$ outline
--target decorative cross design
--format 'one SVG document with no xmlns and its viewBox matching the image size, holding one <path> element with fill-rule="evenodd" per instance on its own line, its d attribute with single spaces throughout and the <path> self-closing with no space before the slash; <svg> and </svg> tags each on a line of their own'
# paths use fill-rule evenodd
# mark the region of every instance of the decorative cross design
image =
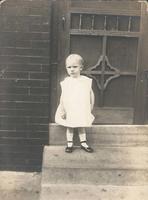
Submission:
<svg viewBox="0 0 148 200">
<path fill-rule="evenodd" d="M 111 80 L 116 78 L 120 76 L 120 71 L 116 68 L 111 65 L 109 61 L 107 56 L 105 55 L 101 55 L 99 59 L 96 64 L 96 65 L 93 66 L 89 68 L 85 71 L 83 71 L 83 73 L 91 77 L 96 81 L 98 88 L 102 91 L 104 91 Z"/>
</svg>

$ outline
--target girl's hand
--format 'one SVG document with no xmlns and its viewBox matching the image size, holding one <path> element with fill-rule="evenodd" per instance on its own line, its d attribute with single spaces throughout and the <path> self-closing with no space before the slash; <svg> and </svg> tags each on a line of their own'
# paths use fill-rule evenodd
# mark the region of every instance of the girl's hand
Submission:
<svg viewBox="0 0 148 200">
<path fill-rule="evenodd" d="M 61 112 L 61 117 L 62 119 L 66 119 L 66 113 L 64 111 L 62 114 Z"/>
<path fill-rule="evenodd" d="M 60 115 L 62 119 L 66 119 L 66 112 L 64 108 L 62 97 L 62 94 L 60 98 L 60 103 L 59 108 L 60 106 Z"/>
<path fill-rule="evenodd" d="M 94 95 L 93 90 L 91 88 L 90 98 L 91 110 L 92 111 L 93 111 L 95 98 Z"/>
</svg>

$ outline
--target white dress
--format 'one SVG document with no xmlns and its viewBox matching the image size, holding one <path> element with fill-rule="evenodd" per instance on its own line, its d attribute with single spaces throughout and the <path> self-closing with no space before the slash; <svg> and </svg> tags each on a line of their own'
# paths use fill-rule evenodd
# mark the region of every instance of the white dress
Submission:
<svg viewBox="0 0 148 200">
<path fill-rule="evenodd" d="M 85 76 L 81 76 L 77 78 L 68 77 L 63 81 L 61 83 L 62 94 L 61 95 L 61 102 L 58 107 L 56 113 L 55 118 L 55 122 L 63 126 L 70 127 L 87 127 L 91 126 L 94 119 L 94 117 L 91 112 L 91 99 L 90 95 L 91 93 L 92 79 L 89 78 Z M 66 115 L 65 119 L 62 118 L 61 115 L 64 111 Z"/>
</svg>

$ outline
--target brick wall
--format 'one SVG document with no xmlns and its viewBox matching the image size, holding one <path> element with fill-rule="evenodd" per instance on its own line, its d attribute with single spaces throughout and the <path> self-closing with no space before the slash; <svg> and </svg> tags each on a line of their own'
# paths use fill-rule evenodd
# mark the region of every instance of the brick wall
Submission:
<svg viewBox="0 0 148 200">
<path fill-rule="evenodd" d="M 36 171 L 41 169 L 41 165 L 43 145 L 47 144 L 48 140 L 49 90 L 49 66 L 50 54 L 49 50 L 50 44 L 50 0 L 5 0 L 0 7 L 0 170 L 15 170 Z"/>
</svg>

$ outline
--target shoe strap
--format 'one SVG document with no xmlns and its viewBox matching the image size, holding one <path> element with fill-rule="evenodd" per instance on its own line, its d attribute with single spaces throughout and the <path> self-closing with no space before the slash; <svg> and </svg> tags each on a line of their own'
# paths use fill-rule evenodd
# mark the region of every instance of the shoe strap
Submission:
<svg viewBox="0 0 148 200">
<path fill-rule="evenodd" d="M 79 143 L 87 143 L 87 141 L 82 141 Z"/>
</svg>

